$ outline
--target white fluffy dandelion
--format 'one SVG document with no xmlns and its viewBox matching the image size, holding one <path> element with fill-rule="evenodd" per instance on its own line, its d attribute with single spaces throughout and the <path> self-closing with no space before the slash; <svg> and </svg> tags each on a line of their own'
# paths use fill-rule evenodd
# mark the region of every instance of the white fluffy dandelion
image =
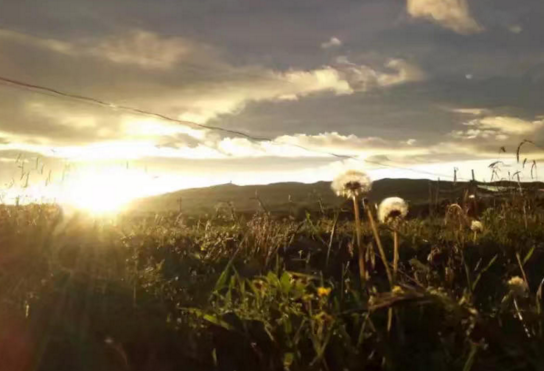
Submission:
<svg viewBox="0 0 544 371">
<path fill-rule="evenodd" d="M 408 205 L 401 197 L 390 197 L 383 200 L 380 204 L 378 210 L 378 218 L 381 223 L 390 223 L 393 228 L 394 249 L 393 266 L 393 279 L 395 282 L 397 276 L 399 259 L 399 250 L 398 231 L 399 223 L 408 215 Z"/>
<path fill-rule="evenodd" d="M 521 297 L 526 296 L 526 295 L 528 291 L 528 287 L 525 281 L 521 277 L 517 276 L 515 276 L 510 279 L 507 283 L 508 286 L 514 297 Z"/>
<path fill-rule="evenodd" d="M 372 184 L 371 180 L 367 174 L 361 171 L 349 170 L 337 176 L 333 181 L 331 187 L 338 196 L 342 196 L 348 198 L 357 198 L 362 195 L 366 194 L 371 191 Z"/>
<path fill-rule="evenodd" d="M 511 293 L 513 301 L 516 311 L 516 313 L 528 337 L 531 337 L 531 333 L 526 325 L 522 314 L 519 307 L 517 300 L 518 298 L 522 298 L 527 296 L 529 292 L 529 287 L 528 289 L 527 281 L 522 278 L 518 276 L 513 276 L 507 283 L 510 290 L 510 295 Z"/>
<path fill-rule="evenodd" d="M 351 199 L 353 203 L 355 219 L 355 227 L 357 235 L 358 256 L 359 270 L 361 281 L 365 283 L 367 276 L 365 258 L 365 247 L 361 242 L 361 233 L 359 205 L 358 201 L 361 196 L 367 193 L 371 190 L 371 181 L 367 174 L 361 171 L 350 170 L 337 176 L 333 181 L 331 185 L 332 190 L 339 196 L 342 196 Z"/>
<path fill-rule="evenodd" d="M 473 220 L 470 227 L 472 231 L 476 233 L 476 232 L 480 233 L 483 232 L 483 225 L 480 221 L 476 220 Z"/>
<path fill-rule="evenodd" d="M 402 198 L 398 197 L 390 197 L 383 200 L 380 204 L 378 210 L 378 218 L 381 223 L 387 223 L 392 221 L 404 219 L 408 213 L 408 204 Z"/>
</svg>

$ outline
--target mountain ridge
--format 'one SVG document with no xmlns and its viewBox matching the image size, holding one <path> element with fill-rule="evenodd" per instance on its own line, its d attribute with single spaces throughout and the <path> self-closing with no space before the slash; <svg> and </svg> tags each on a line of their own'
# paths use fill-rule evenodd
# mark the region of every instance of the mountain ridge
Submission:
<svg viewBox="0 0 544 371">
<path fill-rule="evenodd" d="M 333 192 L 328 181 L 320 181 L 313 183 L 287 182 L 274 183 L 266 185 L 239 185 L 228 183 L 200 188 L 190 188 L 136 200 L 129 205 L 127 209 L 147 212 L 182 211 L 189 214 L 210 213 L 223 205 L 230 205 L 240 212 L 254 212 L 263 207 L 272 212 L 282 212 L 299 208 L 313 210 L 323 207 L 334 207 L 345 201 Z M 425 179 L 397 179 L 385 178 L 373 182 L 373 187 L 368 197 L 371 201 L 378 202 L 384 198 L 394 196 L 401 197 L 414 204 L 447 199 L 451 201 L 461 198 L 467 189 L 484 183 L 437 181 Z M 520 187 L 516 182 L 493 182 L 492 187 Z M 534 185 L 540 188 L 544 188 L 543 182 L 523 183 L 524 188 Z M 480 188 L 479 193 L 488 194 L 493 192 Z"/>
</svg>

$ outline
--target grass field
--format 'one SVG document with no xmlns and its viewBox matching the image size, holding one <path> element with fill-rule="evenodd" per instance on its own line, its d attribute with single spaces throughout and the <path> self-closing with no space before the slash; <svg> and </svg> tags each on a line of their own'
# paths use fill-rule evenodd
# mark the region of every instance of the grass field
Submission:
<svg viewBox="0 0 544 371">
<path fill-rule="evenodd" d="M 544 316 L 542 312 L 542 286 L 544 275 L 544 211 L 537 198 L 528 191 L 513 191 L 485 206 L 468 197 L 459 201 L 459 207 L 430 207 L 430 215 L 419 217 L 409 214 L 407 219 L 392 225 L 377 223 L 377 236 L 372 230 L 366 211 L 376 212 L 372 203 L 365 210 L 360 203 L 362 241 L 368 278 L 361 284 L 353 210 L 350 202 L 305 215 L 274 217 L 261 210 L 248 217 L 225 206 L 207 217 L 190 217 L 174 213 L 135 218 L 128 214 L 109 219 L 76 214 L 69 217 L 58 207 L 48 205 L 0 206 L 0 356 L 1 370 L 334 370 L 544 370 Z M 390 280 L 386 270 L 393 271 L 395 230 L 398 237 L 398 271 Z M 480 219 L 483 229 L 471 231 L 471 220 Z"/>
</svg>

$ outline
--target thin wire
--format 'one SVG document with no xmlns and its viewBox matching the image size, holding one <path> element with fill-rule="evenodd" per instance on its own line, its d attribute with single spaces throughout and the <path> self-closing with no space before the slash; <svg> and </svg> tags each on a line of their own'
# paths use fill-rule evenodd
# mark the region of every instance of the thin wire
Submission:
<svg viewBox="0 0 544 371">
<path fill-rule="evenodd" d="M 0 82 L 4 82 L 10 85 L 30 89 L 34 91 L 51 93 L 57 96 L 73 99 L 106 107 L 112 109 L 118 109 L 127 111 L 142 115 L 151 116 L 168 121 L 216 131 L 220 131 L 260 141 L 267 141 L 270 139 L 254 137 L 248 134 L 242 132 L 209 125 L 199 124 L 194 122 L 172 118 L 165 115 L 122 105 L 118 105 L 94 98 L 70 93 L 66 93 L 56 89 L 27 83 L 7 78 L 0 76 Z"/>
<path fill-rule="evenodd" d="M 385 164 L 381 162 L 361 158 L 351 155 L 340 154 L 333 152 L 316 150 L 295 144 L 277 142 L 273 138 L 257 137 L 241 131 L 229 129 L 211 125 L 201 124 L 185 120 L 176 119 L 159 113 L 144 110 L 128 106 L 115 104 L 99 99 L 92 97 L 69 93 L 53 88 L 35 84 L 28 83 L 6 77 L 0 76 L 0 81 L 11 87 L 16 87 L 59 98 L 65 98 L 92 104 L 96 104 L 111 109 L 122 110 L 141 115 L 155 117 L 167 121 L 189 126 L 236 135 L 257 142 L 268 142 L 274 144 L 280 144 L 294 147 L 305 150 L 309 152 L 323 154 L 338 158 L 345 160 L 353 160 L 357 161 L 394 169 L 409 171 L 422 174 L 445 178 L 455 178 L 450 175 L 436 173 L 407 167 Z M 470 180 L 466 178 L 458 177 L 458 179 Z"/>
</svg>

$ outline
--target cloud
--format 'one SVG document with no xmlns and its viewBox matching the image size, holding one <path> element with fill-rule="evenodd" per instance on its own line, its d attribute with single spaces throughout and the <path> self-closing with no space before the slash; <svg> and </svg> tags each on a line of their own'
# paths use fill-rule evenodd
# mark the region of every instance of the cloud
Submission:
<svg viewBox="0 0 544 371">
<path fill-rule="evenodd" d="M 523 28 L 521 26 L 517 25 L 511 25 L 513 26 L 509 26 L 508 29 L 511 33 L 518 34 L 522 32 L 523 30 Z"/>
<path fill-rule="evenodd" d="M 178 37 L 161 37 L 156 34 L 139 30 L 135 30 L 125 35 L 110 37 L 100 41 L 94 45 L 90 45 L 84 48 L 88 54 L 105 58 L 113 62 L 121 64 L 134 64 L 146 68 L 154 68 L 163 69 L 172 68 L 190 53 L 194 53 L 195 45 L 185 39 Z"/>
<path fill-rule="evenodd" d="M 400 59 L 392 59 L 387 61 L 384 66 L 389 71 L 382 71 L 374 69 L 366 65 L 357 65 L 344 58 L 336 60 L 339 62 L 339 70 L 342 71 L 353 90 L 358 91 L 368 91 L 374 88 L 380 87 L 384 88 L 411 82 L 421 81 L 425 78 L 425 74 L 416 66 L 411 64 L 404 60 Z"/>
<path fill-rule="evenodd" d="M 0 29 L 0 41 L 14 41 L 20 44 L 23 44 L 39 48 L 53 51 L 65 54 L 69 54 L 73 53 L 73 44 L 59 40 L 35 37 L 35 36 L 25 34 L 5 29 Z"/>
<path fill-rule="evenodd" d="M 55 179 L 59 179 L 67 160 L 70 166 L 85 172 L 88 167 L 108 168 L 114 166 L 123 170 L 130 161 L 130 169 L 140 171 L 143 180 L 153 182 L 140 190 L 143 194 L 154 194 L 197 185 L 202 186 L 233 181 L 240 184 L 255 184 L 294 180 L 308 182 L 329 179 L 341 168 L 363 168 L 378 177 L 409 177 L 438 176 L 446 178 L 454 167 L 463 167 L 464 161 L 485 160 L 479 168 L 478 176 L 486 175 L 487 166 L 496 156 L 496 147 L 492 151 L 478 150 L 481 143 L 451 140 L 432 144 L 411 140 L 391 140 L 379 137 L 362 137 L 331 132 L 313 135 L 301 134 L 279 136 L 270 141 L 257 142 L 237 137 L 205 137 L 206 144 L 179 141 L 168 147 L 155 145 L 164 135 L 172 135 L 172 128 L 158 133 L 156 138 L 127 138 L 121 141 L 114 141 L 75 146 L 52 146 L 14 143 L 0 146 L 0 156 L 8 166 L 10 158 L 15 159 L 20 153 L 33 164 L 37 153 L 41 156 L 48 169 L 55 168 Z M 32 179 L 35 183 L 46 176 L 47 171 L 39 179 L 33 171 Z M 12 165 L 12 174 L 5 172 L 4 176 L 16 174 L 18 169 Z M 332 157 L 331 152 L 349 157 Z M 149 164 L 150 174 L 146 173 Z M 468 164 L 473 169 L 472 163 Z"/>
<path fill-rule="evenodd" d="M 35 153 L 48 157 L 64 159 L 78 162 L 98 160 L 133 160 L 147 158 L 208 159 L 229 159 L 270 157 L 275 158 L 326 158 L 335 159 L 337 155 L 362 159 L 379 156 L 385 156 L 393 161 L 406 161 L 411 158 L 431 158 L 439 154 L 461 153 L 466 149 L 462 147 L 440 145 L 436 146 L 429 146 L 424 143 L 417 145 L 415 140 L 390 140 L 378 137 L 361 137 L 354 135 L 343 135 L 336 132 L 328 132 L 312 135 L 304 134 L 284 135 L 273 138 L 269 141 L 254 141 L 240 137 L 222 137 L 201 132 L 187 132 L 183 126 L 171 126 L 166 122 L 147 122 L 129 120 L 130 126 L 145 131 L 151 130 L 155 133 L 139 136 L 137 131 L 129 130 L 126 136 L 115 140 L 98 141 L 86 144 L 74 145 L 31 141 L 27 138 L 11 136 L 8 143 L 0 144 L 0 151 L 23 151 Z"/>
<path fill-rule="evenodd" d="M 340 46 L 343 44 L 341 40 L 339 38 L 335 37 L 331 37 L 328 41 L 324 42 L 321 44 L 321 48 L 326 49 L 327 49 Z"/>
<path fill-rule="evenodd" d="M 409 82 L 420 81 L 424 79 L 424 74 L 417 66 L 410 64 L 404 60 L 400 59 L 392 59 L 387 62 L 386 67 L 398 73 L 394 74 L 383 74 L 379 75 L 378 80 L 378 84 L 383 87 L 392 86 Z"/>
<path fill-rule="evenodd" d="M 463 123 L 469 129 L 454 131 L 450 134 L 455 138 L 464 139 L 493 139 L 502 141 L 512 138 L 520 138 L 524 135 L 528 135 L 533 134 L 544 127 L 544 120 L 541 119 L 532 121 L 527 121 L 516 117 L 500 116 L 490 116 L 473 120 Z"/>
<path fill-rule="evenodd" d="M 253 64 L 245 65 L 235 64 L 216 50 L 190 40 L 133 32 L 74 42 L 38 38 L 12 33 L 0 35 L 0 46 L 7 52 L 0 55 L 0 67 L 8 75 L 64 90 L 78 94 L 93 96 L 114 103 L 136 107 L 199 123 L 218 121 L 229 115 L 233 121 L 226 127 L 239 128 L 237 114 L 253 103 L 284 102 L 276 108 L 300 106 L 297 101 L 306 100 L 310 111 L 325 98 L 342 97 L 374 91 L 395 89 L 387 94 L 368 94 L 366 99 L 384 120 L 398 120 L 399 116 L 405 117 L 405 107 L 413 102 L 398 86 L 424 80 L 427 76 L 418 66 L 405 59 L 387 59 L 380 55 L 362 56 L 357 64 L 345 56 L 320 67 L 275 69 Z M 189 124 L 183 125 L 157 119 L 65 100 L 2 88 L 0 92 L 0 151 L 26 151 L 73 161 L 138 160 L 149 158 L 199 161 L 274 158 L 333 160 L 329 153 L 354 156 L 360 159 L 389 159 L 392 164 L 413 164 L 486 157 L 494 151 L 488 150 L 494 140 L 508 141 L 540 128 L 541 121 L 527 121 L 508 116 L 492 116 L 488 110 L 476 108 L 439 108 L 434 111 L 446 111 L 474 118 L 444 140 L 414 131 L 404 137 L 396 133 L 394 140 L 378 134 L 348 135 L 313 126 L 315 135 L 305 134 L 311 128 L 293 125 L 290 131 L 300 130 L 301 134 L 275 135 L 270 142 L 256 142 L 211 131 Z M 158 64 L 153 64 L 141 49 L 142 40 L 148 40 L 152 49 L 179 47 L 179 53 L 167 57 Z M 384 108 L 376 99 L 390 97 L 397 92 L 402 96 L 403 102 L 393 101 Z M 18 66 L 29 64 L 25 71 L 40 70 L 39 74 L 27 73 L 22 75 Z M 310 123 L 311 114 L 307 120 L 295 110 L 293 118 Z M 337 112 L 323 120 L 334 120 Z M 253 132 L 256 124 L 252 124 L 246 131 Z M 350 111 L 351 117 L 359 117 L 356 112 Z M 272 131 L 273 127 L 264 129 L 264 134 Z M 415 85 L 416 94 L 422 85 Z M 220 127 L 224 121 L 212 124 Z"/>
<path fill-rule="evenodd" d="M 422 18 L 430 20 L 439 24 L 443 27 L 460 34 L 472 34 L 481 32 L 485 29 L 471 16 L 467 0 L 407 0 L 407 11 L 413 18 Z"/>
<path fill-rule="evenodd" d="M 490 113 L 490 111 L 486 109 L 480 108 L 456 108 L 452 109 L 446 109 L 451 112 L 465 115 L 480 116 L 486 115 Z"/>
<path fill-rule="evenodd" d="M 21 73 L 18 65 L 28 64 L 29 70 L 33 70 L 32 65 L 39 60 L 39 74 L 24 74 L 23 80 L 39 83 L 75 93 L 155 111 L 200 124 L 205 123 L 222 115 L 234 115 L 241 112 L 251 102 L 267 102 L 292 101 L 319 94 L 347 95 L 379 88 L 386 88 L 423 79 L 424 75 L 417 67 L 401 59 L 386 60 L 380 68 L 345 61 L 311 69 L 296 69 L 276 70 L 256 65 L 234 65 L 226 61 L 216 49 L 177 37 L 163 37 L 149 32 L 137 31 L 97 38 L 70 42 L 39 38 L 9 31 L 0 31 L 0 46 L 7 52 L 0 55 L 0 67 L 7 74 L 17 78 Z M 48 110 L 55 113 L 46 118 L 53 120 L 56 114 L 60 125 L 68 130 L 70 118 L 63 115 L 76 117 L 71 109 L 54 109 Z M 23 98 L 20 104 L 27 117 L 31 109 L 27 99 Z M 113 120 L 100 132 L 106 134 L 118 125 Z M 92 123 L 97 117 L 89 118 L 87 128 L 103 126 L 101 122 Z M 39 99 L 31 99 L 40 105 Z M 13 112 L 12 117 L 17 117 L 17 112 Z M 83 111 L 78 117 L 86 115 Z M 92 112 L 100 117 L 101 113 Z"/>
<path fill-rule="evenodd" d="M 19 43 L 67 55 L 93 57 L 110 61 L 118 64 L 133 65 L 148 69 L 167 69 L 173 67 L 189 54 L 195 54 L 200 51 L 197 45 L 181 37 L 162 37 L 154 33 L 138 30 L 129 31 L 123 34 L 106 37 L 102 39 L 81 39 L 73 42 L 51 39 L 47 39 L 3 29 L 0 29 L 0 40 L 15 41 Z"/>
<path fill-rule="evenodd" d="M 232 81 L 228 83 L 201 86 L 201 91 L 194 89 L 199 99 L 191 99 L 190 110 L 179 117 L 200 123 L 204 123 L 221 115 L 239 113 L 249 102 L 278 101 L 294 101 L 311 95 L 329 93 L 336 95 L 349 95 L 378 88 L 385 88 L 417 81 L 424 79 L 424 74 L 419 68 L 403 60 L 394 59 L 386 62 L 382 70 L 374 69 L 366 65 L 358 65 L 351 63 L 343 63 L 325 66 L 311 70 L 301 70 L 275 71 L 259 68 L 233 71 L 233 75 L 252 73 L 252 78 Z"/>
</svg>

